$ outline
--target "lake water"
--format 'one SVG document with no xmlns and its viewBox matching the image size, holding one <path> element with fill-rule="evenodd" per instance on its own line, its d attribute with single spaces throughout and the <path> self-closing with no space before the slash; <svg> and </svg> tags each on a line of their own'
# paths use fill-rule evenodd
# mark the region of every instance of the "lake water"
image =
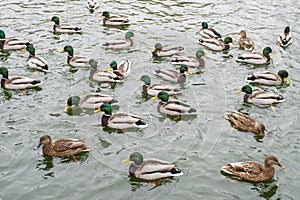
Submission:
<svg viewBox="0 0 300 200">
<path fill-rule="evenodd" d="M 296 1 L 279 2 L 270 0 L 262 1 L 198 1 L 194 0 L 102 1 L 99 9 L 92 13 L 84 6 L 85 1 L 54 1 L 28 0 L 22 1 L 8 0 L 0 2 L 1 14 L 1 29 L 6 32 L 7 37 L 16 37 L 30 40 L 36 48 L 36 54 L 45 58 L 49 63 L 51 72 L 46 74 L 29 70 L 26 62 L 28 54 L 20 51 L 12 52 L 8 55 L 1 53 L 1 67 L 7 67 L 11 76 L 36 76 L 44 82 L 40 90 L 28 90 L 25 97 L 21 91 L 0 90 L 0 123 L 1 127 L 0 142 L 0 198 L 5 199 L 178 199 L 298 199 L 300 194 L 299 153 L 299 106 L 300 92 L 299 47 L 300 27 L 299 16 L 300 4 Z M 255 51 L 261 52 L 265 46 L 271 46 L 276 52 L 270 64 L 258 67 L 237 63 L 234 59 L 244 52 L 231 45 L 229 52 L 214 52 L 204 49 L 211 59 L 206 59 L 206 66 L 202 69 L 191 68 L 193 74 L 187 77 L 187 82 L 181 86 L 184 92 L 175 98 L 188 101 L 200 112 L 195 118 L 184 118 L 176 122 L 158 113 L 156 109 L 158 102 L 144 97 L 141 91 L 143 83 L 135 81 L 143 74 L 150 75 L 153 83 L 162 81 L 152 73 L 154 69 L 162 68 L 175 69 L 168 58 L 152 59 L 151 52 L 156 41 L 165 44 L 180 44 L 185 46 L 185 55 L 193 55 L 201 46 L 197 43 L 201 21 L 206 21 L 225 36 L 230 35 L 236 42 L 239 37 L 237 33 L 243 28 L 255 42 Z M 87 112 L 71 115 L 64 111 L 67 98 L 73 95 L 81 95 L 99 90 L 115 96 L 121 103 L 114 111 L 128 112 L 143 116 L 149 124 L 148 128 L 139 131 L 131 130 L 123 133 L 102 129 L 99 113 Z M 281 94 L 286 98 L 285 102 L 275 106 L 276 112 L 267 107 L 260 107 L 244 104 L 242 94 L 235 93 L 245 84 L 245 77 L 251 72 L 269 70 L 275 72 L 281 69 L 288 70 L 291 83 L 289 87 L 261 87 L 266 90 Z M 111 61 L 127 59 L 132 60 L 132 71 L 124 83 L 113 86 L 96 84 L 88 79 L 89 70 L 72 71 L 66 63 L 67 55 L 58 52 L 67 44 L 74 46 L 75 54 L 96 59 L 99 63 L 99 68 L 107 68 Z M 145 158 L 152 157 L 170 161 L 177 161 L 177 166 L 185 172 L 184 176 L 164 180 L 155 185 L 133 179 L 128 176 L 128 165 L 120 162 L 135 151 L 141 152 Z M 274 179 L 263 183 L 255 183 L 233 181 L 220 173 L 220 168 L 228 162 L 256 160 L 262 163 L 266 154 L 277 155 L 282 164 L 286 166 L 284 170 L 276 167 Z M 93 150 L 87 155 L 80 157 L 78 162 L 68 159 L 44 157 L 40 151 L 33 150 L 42 134 L 49 134 L 54 139 L 66 137 L 83 139 Z M 232 109 L 247 113 L 263 122 L 266 127 L 266 136 L 262 139 L 255 139 L 252 134 L 234 130 L 231 134 L 229 122 L 222 117 L 226 111 Z M 123 37 L 126 30 L 131 30 L 135 33 L 134 46 L 125 51 L 108 51 L 101 47 L 102 43 L 110 38 Z M 124 30 L 116 28 L 103 27 L 99 15 L 104 10 L 129 18 L 132 24 Z M 62 23 L 80 25 L 84 32 L 80 35 L 57 35 L 52 32 L 53 23 L 46 22 L 54 15 L 59 16 Z M 290 26 L 295 42 L 285 50 L 276 45 L 277 35 L 283 31 L 286 25 Z"/>
</svg>

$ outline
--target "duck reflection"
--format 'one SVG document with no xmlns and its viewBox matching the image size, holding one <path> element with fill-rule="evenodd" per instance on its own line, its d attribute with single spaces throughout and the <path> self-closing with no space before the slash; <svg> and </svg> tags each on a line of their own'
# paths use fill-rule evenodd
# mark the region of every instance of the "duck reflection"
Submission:
<svg viewBox="0 0 300 200">
<path fill-rule="evenodd" d="M 278 188 L 278 185 L 276 185 L 276 181 L 275 181 L 272 179 L 264 182 L 256 183 L 252 184 L 255 186 L 251 189 L 254 190 L 256 190 L 258 192 L 259 196 L 264 198 L 265 199 L 270 199 L 275 195 Z"/>
<path fill-rule="evenodd" d="M 153 190 L 160 186 L 168 184 L 174 181 L 179 181 L 179 178 L 173 177 L 166 178 L 162 179 L 160 179 L 153 181 L 149 181 L 136 178 L 132 176 L 128 175 L 130 186 L 131 184 L 131 191 L 136 191 L 141 188 L 147 188 L 148 192 L 149 191 Z"/>
</svg>

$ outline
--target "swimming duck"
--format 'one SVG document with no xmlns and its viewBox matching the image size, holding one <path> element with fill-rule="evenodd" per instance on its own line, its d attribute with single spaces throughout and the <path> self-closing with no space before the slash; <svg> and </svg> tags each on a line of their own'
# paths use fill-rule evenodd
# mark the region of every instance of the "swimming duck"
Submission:
<svg viewBox="0 0 300 200">
<path fill-rule="evenodd" d="M 91 151 L 93 149 L 90 147 L 85 145 L 83 141 L 82 140 L 66 138 L 62 138 L 52 142 L 51 137 L 48 135 L 44 135 L 40 137 L 40 141 L 38 145 L 35 149 L 35 150 L 42 146 L 42 150 L 44 155 L 48 156 L 65 157 L 70 157 L 75 155 L 79 153 Z"/>
<path fill-rule="evenodd" d="M 65 106 L 65 110 L 67 110 L 73 106 L 82 108 L 87 109 L 97 109 L 104 103 L 108 103 L 114 105 L 119 103 L 120 102 L 113 97 L 105 94 L 97 93 L 91 93 L 86 95 L 80 96 L 73 96 L 69 98 L 68 97 L 66 108 Z"/>
<path fill-rule="evenodd" d="M 252 64 L 265 64 L 269 62 L 270 60 L 270 53 L 275 54 L 275 53 L 270 47 L 266 47 L 263 49 L 263 53 L 255 52 L 249 52 L 239 56 L 238 57 L 236 60 L 236 61 L 241 62 Z"/>
<path fill-rule="evenodd" d="M 3 67 L 0 67 L 0 74 L 2 74 L 1 82 L 1 86 L 2 88 L 11 89 L 17 89 L 17 90 L 21 89 L 34 88 L 39 86 L 43 83 L 40 80 L 36 79 L 29 78 L 25 77 L 18 77 L 8 78 L 8 72 L 7 68 Z"/>
<path fill-rule="evenodd" d="M 102 116 L 101 122 L 103 126 L 106 126 L 110 128 L 117 129 L 139 128 L 144 128 L 148 127 L 148 124 L 140 117 L 136 115 L 122 112 L 120 113 L 112 113 L 112 108 L 111 104 L 104 103 L 94 112 L 104 112 L 104 114 Z"/>
<path fill-rule="evenodd" d="M 162 57 L 175 55 L 180 53 L 184 52 L 184 47 L 179 45 L 164 45 L 163 47 L 161 43 L 156 43 L 152 52 L 152 55 L 158 57 Z"/>
<path fill-rule="evenodd" d="M 87 8 L 92 12 L 96 11 L 94 10 L 98 8 L 99 8 L 100 5 L 98 0 L 87 0 L 86 5 Z"/>
<path fill-rule="evenodd" d="M 267 71 L 260 72 L 256 72 L 250 75 L 246 78 L 246 82 L 249 83 L 253 83 L 265 85 L 275 85 L 275 86 L 284 84 L 285 82 L 288 86 L 289 85 L 288 72 L 285 70 L 279 70 L 277 74 Z"/>
<path fill-rule="evenodd" d="M 172 82 L 183 83 L 186 81 L 186 75 L 183 73 L 186 72 L 189 74 L 193 74 L 192 73 L 188 68 L 186 65 L 181 65 L 179 71 L 179 72 L 174 70 L 166 69 L 159 69 L 154 71 L 155 74 L 161 77 L 161 78 Z"/>
<path fill-rule="evenodd" d="M 24 45 L 30 41 L 24 40 L 20 40 L 16 38 L 6 38 L 5 33 L 3 30 L 0 30 L 0 49 L 4 51 L 13 50 L 20 50 L 26 48 L 26 45 Z"/>
<path fill-rule="evenodd" d="M 133 45 L 133 42 L 132 37 L 134 37 L 134 35 L 132 31 L 127 31 L 125 35 L 125 39 L 118 38 L 116 39 L 105 42 L 102 46 L 103 46 L 110 49 L 120 49 L 127 48 Z"/>
<path fill-rule="evenodd" d="M 80 27 L 72 25 L 64 24 L 60 24 L 59 19 L 57 16 L 53 16 L 52 18 L 47 21 L 49 22 L 53 22 L 55 23 L 53 27 L 54 32 L 59 33 L 65 33 L 69 34 L 76 33 L 81 33 L 82 31 L 82 29 Z"/>
<path fill-rule="evenodd" d="M 278 165 L 282 169 L 286 168 L 282 165 L 281 165 L 277 157 L 273 155 L 267 155 L 265 158 L 264 165 L 261 164 L 255 161 L 247 161 L 243 162 L 229 163 L 221 168 L 221 171 L 227 174 L 231 175 L 236 176 L 238 180 L 244 180 L 256 182 L 265 181 L 270 179 L 273 178 L 275 169 L 274 169 L 273 165 Z"/>
<path fill-rule="evenodd" d="M 292 36 L 290 32 L 290 27 L 288 26 L 286 26 L 283 33 L 281 33 L 278 37 L 277 41 L 277 45 L 278 45 L 282 47 L 286 47 L 291 44 L 292 44 L 292 40 L 293 40 Z"/>
<path fill-rule="evenodd" d="M 26 49 L 29 53 L 29 56 L 27 62 L 30 68 L 39 70 L 45 72 L 49 72 L 50 70 L 47 62 L 44 58 L 35 56 L 35 49 L 32 44 L 28 43 L 26 43 Z"/>
<path fill-rule="evenodd" d="M 235 43 L 232 38 L 228 36 L 224 38 L 224 42 L 222 39 L 208 39 L 202 38 L 204 39 L 199 39 L 199 43 L 204 46 L 212 50 L 217 51 L 221 51 L 228 50 L 230 48 L 229 43 L 231 43 L 235 45 Z"/>
<path fill-rule="evenodd" d="M 66 52 L 68 53 L 67 62 L 69 66 L 76 68 L 85 68 L 90 67 L 89 61 L 90 59 L 84 57 L 74 56 L 74 51 L 72 46 L 68 45 L 67 45 L 59 52 L 62 53 Z"/>
<path fill-rule="evenodd" d="M 102 14 L 103 17 L 104 15 L 103 21 L 103 25 L 112 26 L 119 26 L 130 25 L 129 20 L 125 18 L 117 16 L 110 16 L 110 13 L 108 11 L 104 11 Z"/>
<path fill-rule="evenodd" d="M 240 129 L 247 132 L 251 132 L 258 135 L 264 136 L 264 132 L 265 128 L 264 124 L 249 116 L 241 113 L 237 111 L 232 111 L 225 113 L 224 117 L 231 122 L 233 128 Z"/>
<path fill-rule="evenodd" d="M 134 177 L 137 178 L 151 181 L 163 178 L 179 176 L 183 175 L 183 172 L 179 169 L 175 167 L 175 163 L 168 162 L 153 158 L 143 159 L 143 157 L 139 152 L 135 152 L 130 154 L 130 156 L 126 159 L 121 161 L 124 163 L 132 162 L 129 168 L 129 174 Z"/>
<path fill-rule="evenodd" d="M 139 81 L 143 81 L 144 83 L 143 88 L 143 92 L 148 95 L 152 96 L 156 96 L 159 92 L 164 91 L 168 93 L 170 95 L 174 95 L 182 93 L 182 89 L 181 91 L 179 88 L 172 86 L 160 84 L 152 84 L 151 86 L 151 80 L 149 76 L 147 75 L 143 75 L 137 80 Z"/>
<path fill-rule="evenodd" d="M 128 76 L 130 74 L 131 66 L 131 61 L 127 60 L 122 61 L 119 65 L 118 65 L 116 61 L 113 61 L 111 62 L 109 67 L 108 68 L 109 71 L 112 70 L 114 71 L 112 72 L 119 76 L 124 78 Z"/>
<path fill-rule="evenodd" d="M 207 22 L 203 22 L 201 23 L 202 27 L 203 28 L 201 28 L 199 33 L 201 33 L 199 34 L 205 38 L 212 39 L 216 39 L 221 38 L 221 34 L 216 31 L 216 30 L 212 28 L 208 28 L 208 24 Z"/>
<path fill-rule="evenodd" d="M 238 43 L 240 47 L 241 50 L 245 50 L 244 49 L 248 51 L 252 51 L 254 48 L 254 41 L 250 38 L 248 38 L 245 30 L 241 30 L 239 34 L 241 36 L 238 41 Z"/>
<path fill-rule="evenodd" d="M 205 63 L 203 57 L 208 58 L 208 57 L 204 52 L 203 50 L 197 50 L 196 52 L 196 56 L 173 56 L 171 62 L 176 65 L 185 65 L 195 67 L 204 67 Z"/>
</svg>

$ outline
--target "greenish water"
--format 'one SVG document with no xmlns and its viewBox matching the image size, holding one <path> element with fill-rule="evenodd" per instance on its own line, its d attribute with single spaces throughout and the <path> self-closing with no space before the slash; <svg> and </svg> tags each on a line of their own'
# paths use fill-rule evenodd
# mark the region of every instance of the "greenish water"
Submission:
<svg viewBox="0 0 300 200">
<path fill-rule="evenodd" d="M 299 57 L 298 40 L 300 31 L 299 16 L 300 5 L 295 1 L 286 1 L 285 6 L 275 1 L 222 1 L 204 1 L 200 3 L 196 0 L 140 1 L 102 1 L 99 9 L 92 14 L 84 7 L 85 1 L 9 1 L 0 1 L 1 15 L 1 23 L 0 28 L 6 32 L 7 37 L 16 37 L 30 40 L 36 48 L 36 54 L 45 58 L 49 63 L 51 73 L 45 74 L 39 72 L 35 75 L 44 82 L 40 90 L 28 90 L 28 95 L 24 96 L 21 91 L 10 91 L 0 90 L 1 119 L 0 150 L 0 198 L 6 199 L 131 199 L 297 199 L 300 194 L 299 189 L 299 116 Z M 184 93 L 175 98 L 188 101 L 198 110 L 199 114 L 193 118 L 184 118 L 177 123 L 156 112 L 157 101 L 144 98 L 141 91 L 142 83 L 135 80 L 143 74 L 150 74 L 153 82 L 162 81 L 152 73 L 155 68 L 174 68 L 168 58 L 153 59 L 150 52 L 157 41 L 165 44 L 181 44 L 185 46 L 185 55 L 193 55 L 197 49 L 202 48 L 197 42 L 199 38 L 199 23 L 204 19 L 224 35 L 230 35 L 237 41 L 239 31 L 244 28 L 256 44 L 255 51 L 260 51 L 266 46 L 271 46 L 277 53 L 272 58 L 270 65 L 257 67 L 236 63 L 235 58 L 243 52 L 234 46 L 226 53 L 204 50 L 212 59 L 206 59 L 206 66 L 200 70 L 192 67 L 194 74 L 189 76 L 187 83 L 182 86 Z M 67 98 L 73 95 L 81 95 L 98 90 L 101 86 L 88 79 L 89 71 L 85 70 L 71 71 L 66 62 L 67 55 L 57 52 L 68 44 L 74 46 L 75 54 L 96 59 L 99 63 L 99 67 L 106 68 L 112 60 L 128 59 L 132 61 L 132 72 L 124 83 L 112 87 L 101 85 L 105 93 L 114 95 L 121 103 L 116 111 L 130 112 L 144 117 L 149 124 L 149 128 L 139 131 L 132 130 L 124 133 L 110 132 L 103 129 L 100 124 L 101 116 L 97 113 L 83 112 L 77 115 L 68 115 L 64 110 Z M 267 107 L 259 107 L 243 103 L 241 94 L 235 93 L 245 84 L 244 79 L 250 72 L 268 70 L 276 72 L 280 69 L 289 70 L 291 85 L 287 87 L 263 87 L 263 89 L 282 94 L 287 100 L 283 103 L 275 106 L 276 112 Z M 153 157 L 170 161 L 177 161 L 177 166 L 185 172 L 184 176 L 164 180 L 155 186 L 128 177 L 128 164 L 122 164 L 121 160 L 127 157 L 132 151 L 139 151 L 146 157 Z M 262 162 L 266 154 L 276 154 L 286 169 L 276 168 L 274 179 L 264 183 L 257 184 L 233 181 L 220 173 L 220 168 L 228 162 L 251 160 Z M 40 151 L 33 150 L 42 134 L 50 134 L 54 140 L 61 137 L 81 138 L 94 149 L 89 154 L 79 157 L 79 163 L 68 159 L 43 157 Z M 125 30 L 103 27 L 99 18 L 100 12 L 105 10 L 130 18 L 132 25 L 127 28 L 135 33 L 134 46 L 128 51 L 108 51 L 102 48 L 101 44 L 110 38 L 123 37 Z M 230 123 L 223 118 L 225 111 L 233 109 L 247 113 L 266 124 L 266 137 L 257 141 L 250 133 L 234 131 L 230 134 Z M 33 77 L 34 73 L 26 67 L 26 60 L 29 54 L 18 51 L 5 55 L 1 55 L 1 66 L 8 68 L 11 76 L 19 75 Z M 63 23 L 80 25 L 84 32 L 82 35 L 56 35 L 51 32 L 53 24 L 46 21 L 56 14 Z M 294 38 L 294 43 L 284 51 L 276 45 L 277 35 L 282 32 L 286 25 L 290 25 Z"/>
</svg>

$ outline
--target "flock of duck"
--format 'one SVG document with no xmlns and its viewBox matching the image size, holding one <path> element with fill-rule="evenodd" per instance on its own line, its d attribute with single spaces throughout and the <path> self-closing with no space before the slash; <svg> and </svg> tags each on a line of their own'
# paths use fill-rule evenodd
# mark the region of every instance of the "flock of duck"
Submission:
<svg viewBox="0 0 300 200">
<path fill-rule="evenodd" d="M 153 70 L 156 76 L 173 83 L 173 85 L 161 84 L 162 83 L 151 84 L 150 75 L 143 75 L 138 79 L 143 82 L 142 91 L 154 99 L 160 99 L 158 106 L 158 111 L 172 117 L 176 120 L 185 115 L 197 115 L 197 110 L 187 103 L 170 97 L 184 92 L 174 84 L 186 82 L 186 73 L 191 74 L 189 67 L 204 67 L 205 63 L 204 58 L 209 58 L 201 49 L 196 51 L 195 56 L 181 56 L 180 53 L 184 52 L 184 47 L 179 45 L 164 45 L 156 43 L 152 52 L 153 57 L 171 57 L 172 64 L 180 66 L 179 70 L 159 69 Z M 115 97 L 100 93 L 91 93 L 83 96 L 72 96 L 67 101 L 66 110 L 78 107 L 85 109 L 92 109 L 96 112 L 103 112 L 101 121 L 102 125 L 114 129 L 145 128 L 149 125 L 142 117 L 128 113 L 112 113 L 113 105 L 120 103 Z M 74 55 L 74 50 L 71 45 L 67 45 L 59 52 L 68 54 L 67 59 L 68 65 L 73 68 L 90 69 L 90 79 L 100 83 L 115 83 L 122 82 L 129 76 L 131 68 L 131 62 L 126 60 L 118 64 L 113 60 L 107 69 L 98 69 L 96 60 Z M 251 85 L 259 85 L 276 86 L 289 83 L 288 72 L 284 69 L 276 73 L 266 71 L 253 73 L 246 78 L 247 84 L 239 91 L 245 93 L 244 102 L 253 104 L 270 105 L 284 101 L 283 96 L 263 91 L 253 93 Z M 179 176 L 184 173 L 172 163 L 152 158 L 144 159 L 141 153 L 135 152 L 122 162 L 132 161 L 129 170 L 130 175 L 145 180 L 154 180 L 167 177 Z M 231 175 L 239 180 L 258 181 L 268 180 L 274 176 L 274 165 L 284 168 L 275 155 L 267 155 L 263 164 L 253 161 L 230 163 L 221 168 L 222 172 Z M 64 138 L 52 141 L 50 135 L 43 135 L 36 149 L 42 146 L 43 155 L 65 157 L 74 156 L 79 153 L 90 151 L 92 148 L 86 145 L 83 141 L 69 138 Z M 47 61 L 41 57 L 35 55 L 35 48 L 29 41 L 12 38 L 6 38 L 4 30 L 0 30 L 0 47 L 2 51 L 25 50 L 30 53 L 27 62 L 29 67 L 46 73 L 50 71 Z M 269 54 L 276 53 L 269 47 L 265 47 L 261 53 L 253 51 L 255 42 L 246 35 L 246 31 L 242 30 L 238 42 L 241 50 L 247 50 L 248 52 L 239 56 L 236 61 L 255 65 L 268 64 L 271 58 Z M 234 40 L 228 36 L 223 39 L 220 33 L 208 26 L 208 22 L 202 22 L 202 27 L 199 33 L 203 38 L 198 40 L 199 44 L 212 51 L 229 51 L 230 43 L 235 44 Z M 225 118 L 229 120 L 234 128 L 264 136 L 265 125 L 249 116 L 236 111 L 232 111 L 225 114 Z M 22 90 L 39 87 L 43 84 L 40 80 L 21 76 L 10 78 L 7 67 L 0 67 L 0 74 L 2 74 L 1 85 L 3 89 Z M 127 31 L 124 38 L 113 39 L 103 43 L 103 48 L 116 49 L 126 49 L 133 45 L 134 32 Z M 53 32 L 63 34 L 82 33 L 82 28 L 73 25 L 61 24 L 58 16 L 53 16 L 49 21 L 54 23 Z M 129 19 L 117 16 L 111 16 L 109 12 L 105 11 L 102 13 L 104 26 L 117 27 L 130 26 Z M 288 25 L 278 37 L 277 44 L 284 48 L 292 43 L 292 37 Z M 88 0 L 87 7 L 92 11 L 100 7 L 97 0 Z"/>
</svg>

